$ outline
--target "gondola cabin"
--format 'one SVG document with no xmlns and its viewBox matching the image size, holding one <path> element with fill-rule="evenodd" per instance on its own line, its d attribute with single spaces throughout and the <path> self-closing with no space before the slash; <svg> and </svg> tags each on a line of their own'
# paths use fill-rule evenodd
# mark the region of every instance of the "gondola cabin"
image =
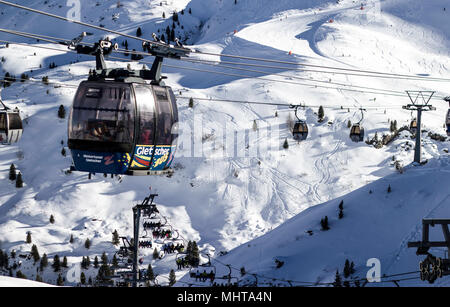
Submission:
<svg viewBox="0 0 450 307">
<path fill-rule="evenodd" d="M 450 108 L 447 113 L 446 122 L 446 132 L 449 137 L 450 135 Z"/>
<path fill-rule="evenodd" d="M 19 141 L 22 135 L 23 131 L 23 127 L 21 118 L 18 110 L 12 110 L 5 107 L 5 109 L 0 111 L 0 144 L 7 145 L 15 143 Z"/>
<path fill-rule="evenodd" d="M 410 129 L 411 133 L 416 134 L 417 130 L 417 120 L 415 119 L 411 121 L 410 125 Z"/>
<path fill-rule="evenodd" d="M 364 141 L 364 128 L 359 124 L 354 124 L 351 128 L 350 135 L 350 139 L 354 142 L 360 142 Z"/>
<path fill-rule="evenodd" d="M 294 140 L 301 141 L 306 140 L 308 135 L 308 127 L 305 121 L 296 121 L 293 128 L 293 136 Z"/>
<path fill-rule="evenodd" d="M 81 83 L 75 96 L 69 119 L 68 135 L 69 135 L 68 145 L 71 151 L 75 170 L 93 173 L 139 175 L 150 175 L 164 172 L 170 168 L 176 148 L 178 114 L 175 97 L 170 87 L 131 82 L 106 81 L 85 81 Z"/>
</svg>

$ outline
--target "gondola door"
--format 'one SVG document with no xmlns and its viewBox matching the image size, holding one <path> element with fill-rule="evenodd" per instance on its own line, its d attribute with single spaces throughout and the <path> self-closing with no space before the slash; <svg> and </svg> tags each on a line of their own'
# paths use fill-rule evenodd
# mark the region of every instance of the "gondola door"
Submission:
<svg viewBox="0 0 450 307">
<path fill-rule="evenodd" d="M 15 143 L 19 141 L 22 135 L 23 128 L 22 123 L 20 116 L 18 112 L 9 112 L 8 115 L 8 134 L 7 132 L 8 139 L 8 143 L 10 144 Z"/>
<path fill-rule="evenodd" d="M 173 127 L 177 119 L 174 114 L 177 110 L 173 106 L 171 99 L 173 95 L 170 94 L 170 89 L 165 87 L 153 86 L 153 91 L 156 103 L 157 118 L 157 130 L 154 155 L 151 166 L 151 170 L 156 171 L 162 171 L 169 168 L 173 158 L 173 152 L 176 151 L 172 142 L 176 138 L 173 132 Z"/>
<path fill-rule="evenodd" d="M 0 112 L 0 144 L 4 144 L 8 143 L 7 134 L 7 113 L 5 112 Z"/>
<path fill-rule="evenodd" d="M 137 105 L 137 111 L 136 144 L 130 170 L 135 174 L 139 174 L 139 171 L 144 171 L 140 174 L 145 175 L 145 171 L 149 171 L 152 163 L 155 145 L 155 139 L 157 128 L 156 110 L 154 97 L 151 86 L 142 84 L 134 84 L 134 89 Z"/>
</svg>

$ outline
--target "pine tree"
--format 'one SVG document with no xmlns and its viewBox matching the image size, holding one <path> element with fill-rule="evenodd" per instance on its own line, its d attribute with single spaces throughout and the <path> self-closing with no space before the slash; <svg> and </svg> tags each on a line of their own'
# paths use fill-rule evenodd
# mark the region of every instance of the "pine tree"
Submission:
<svg viewBox="0 0 450 307">
<path fill-rule="evenodd" d="M 16 257 L 16 251 L 14 250 L 12 250 L 10 254 L 12 259 L 15 259 Z"/>
<path fill-rule="evenodd" d="M 191 261 L 192 261 L 191 265 L 195 267 L 197 267 L 199 265 L 200 261 L 199 251 L 198 246 L 195 240 L 194 242 L 193 240 L 192 245 L 192 252 Z"/>
<path fill-rule="evenodd" d="M 344 215 L 343 208 L 344 210 L 343 203 L 344 203 L 342 199 L 339 205 L 339 219 L 342 219 Z"/>
<path fill-rule="evenodd" d="M 343 272 L 344 272 L 344 277 L 347 278 L 350 276 L 350 263 L 348 259 L 346 259 Z"/>
<path fill-rule="evenodd" d="M 190 13 L 188 14 L 192 14 L 192 11 L 190 7 L 188 12 Z"/>
<path fill-rule="evenodd" d="M 58 117 L 62 119 L 64 119 L 66 115 L 66 111 L 64 106 L 62 105 L 61 104 L 58 110 Z"/>
<path fill-rule="evenodd" d="M 159 257 L 159 252 L 157 248 L 155 247 L 154 251 L 153 252 L 153 259 L 158 259 Z"/>
<path fill-rule="evenodd" d="M 114 255 L 112 261 L 112 266 L 113 268 L 117 268 L 119 264 L 118 265 L 118 260 L 115 254 Z"/>
<path fill-rule="evenodd" d="M 188 241 L 187 247 L 186 250 L 186 256 L 185 258 L 189 264 L 190 264 L 192 260 L 191 261 L 192 255 L 192 241 Z"/>
<path fill-rule="evenodd" d="M 253 125 L 253 131 L 257 131 L 258 128 L 256 120 L 254 120 Z"/>
<path fill-rule="evenodd" d="M 57 286 L 62 286 L 64 285 L 64 281 L 61 275 L 62 274 L 59 274 L 57 280 Z"/>
<path fill-rule="evenodd" d="M 16 188 L 22 188 L 23 186 L 23 181 L 21 172 L 19 172 L 17 176 L 16 183 Z"/>
<path fill-rule="evenodd" d="M 86 277 L 84 273 L 85 272 L 81 272 L 80 277 L 80 282 L 83 286 L 86 282 Z"/>
<path fill-rule="evenodd" d="M 33 258 L 34 262 L 35 265 L 40 259 L 40 257 L 37 246 L 34 243 L 31 249 L 31 254 Z"/>
<path fill-rule="evenodd" d="M 241 276 L 245 276 L 246 274 L 246 272 L 245 267 L 241 267 L 240 272 Z"/>
<path fill-rule="evenodd" d="M 43 271 L 45 267 L 46 268 L 48 265 L 48 259 L 47 254 L 44 253 L 41 259 L 40 264 L 40 271 Z"/>
<path fill-rule="evenodd" d="M 86 260 L 84 256 L 82 258 L 81 264 L 81 268 L 86 269 L 87 269 L 86 262 Z"/>
<path fill-rule="evenodd" d="M 355 272 L 354 264 L 353 260 L 350 264 L 350 274 L 354 274 Z"/>
<path fill-rule="evenodd" d="M 86 261 L 85 259 L 86 263 L 86 268 L 90 268 L 89 267 L 91 263 L 90 257 L 88 256 L 86 256 Z"/>
<path fill-rule="evenodd" d="M 108 263 L 108 258 L 105 252 L 104 251 L 101 257 L 101 261 L 103 265 L 107 265 Z"/>
<path fill-rule="evenodd" d="M 64 268 L 68 268 L 68 261 L 66 256 L 63 257 L 62 266 Z"/>
<path fill-rule="evenodd" d="M 52 225 L 53 224 L 55 223 L 55 219 L 53 215 L 51 215 L 49 219 L 49 221 Z"/>
<path fill-rule="evenodd" d="M 91 242 L 88 237 L 85 242 L 85 245 L 84 245 L 86 249 L 89 249 L 91 246 Z"/>
<path fill-rule="evenodd" d="M 289 144 L 287 138 L 286 138 L 283 144 L 283 148 L 286 149 L 288 149 L 289 148 Z"/>
<path fill-rule="evenodd" d="M 101 281 L 105 281 L 110 275 L 111 277 L 111 271 L 108 265 L 104 264 L 102 264 L 99 269 L 98 272 L 97 279 Z"/>
<path fill-rule="evenodd" d="M 166 16 L 165 12 L 163 12 L 162 17 L 164 20 L 166 17 Z"/>
<path fill-rule="evenodd" d="M 176 276 L 174 270 L 172 269 L 169 274 L 169 286 L 172 287 L 176 282 Z"/>
<path fill-rule="evenodd" d="M 318 116 L 319 122 L 322 122 L 324 118 L 325 114 L 324 115 L 324 110 L 323 106 L 321 106 L 319 107 Z"/>
<path fill-rule="evenodd" d="M 32 243 L 31 232 L 28 231 L 27 234 L 26 238 L 26 242 L 27 244 L 31 244 Z"/>
<path fill-rule="evenodd" d="M 26 274 L 23 274 L 19 269 L 16 273 L 16 277 L 19 278 L 23 279 L 27 279 L 28 278 L 24 275 Z"/>
<path fill-rule="evenodd" d="M 49 77 L 48 76 L 44 76 L 43 78 L 42 76 L 42 81 L 45 85 L 49 85 Z"/>
<path fill-rule="evenodd" d="M 73 244 L 74 241 L 73 234 L 71 234 L 69 241 L 70 244 Z"/>
<path fill-rule="evenodd" d="M 136 32 L 136 35 L 137 37 L 141 37 L 142 35 L 142 30 L 139 26 Z"/>
<path fill-rule="evenodd" d="M 17 176 L 16 172 L 16 168 L 15 168 L 14 164 L 11 164 L 9 174 L 9 180 L 13 181 L 16 180 Z"/>
<path fill-rule="evenodd" d="M 392 191 L 391 187 L 389 184 L 387 191 L 389 193 L 393 192 Z"/>
<path fill-rule="evenodd" d="M 152 266 L 151 265 L 151 264 L 148 265 L 147 274 L 147 278 L 149 281 L 153 281 L 155 278 Z"/>
<path fill-rule="evenodd" d="M 93 263 L 95 268 L 98 268 L 99 266 L 99 261 L 97 256 L 96 255 L 94 259 L 94 263 Z"/>
<path fill-rule="evenodd" d="M 35 281 L 38 282 L 43 282 L 43 281 L 42 277 L 38 274 L 37 273 Z"/>
<path fill-rule="evenodd" d="M 66 151 L 64 147 L 63 147 L 61 151 L 62 156 L 66 157 L 64 156 L 66 156 Z"/>
<path fill-rule="evenodd" d="M 120 244 L 120 240 L 119 235 L 117 231 L 118 230 L 114 230 L 113 234 L 112 235 L 112 244 L 117 246 L 118 245 Z"/>
<path fill-rule="evenodd" d="M 194 101 L 192 97 L 189 99 L 189 106 L 188 104 L 189 108 L 193 108 L 194 106 Z"/>
<path fill-rule="evenodd" d="M 352 124 L 350 120 L 348 120 L 347 127 L 350 128 L 351 128 Z"/>
<path fill-rule="evenodd" d="M 179 21 L 179 17 L 177 12 L 175 11 L 172 16 L 172 18 L 174 22 L 178 22 Z"/>
<path fill-rule="evenodd" d="M 336 271 L 335 282 L 334 280 L 333 286 L 336 287 L 342 287 L 342 283 L 340 273 L 339 275 L 339 271 Z"/>
<path fill-rule="evenodd" d="M 324 219 L 321 219 L 321 226 L 323 231 L 326 231 L 330 229 L 328 223 L 328 218 L 326 215 Z"/>
<path fill-rule="evenodd" d="M 52 266 L 54 270 L 54 272 L 56 272 L 60 271 L 61 265 L 60 260 L 58 255 L 55 255 L 54 257 Z"/>
</svg>

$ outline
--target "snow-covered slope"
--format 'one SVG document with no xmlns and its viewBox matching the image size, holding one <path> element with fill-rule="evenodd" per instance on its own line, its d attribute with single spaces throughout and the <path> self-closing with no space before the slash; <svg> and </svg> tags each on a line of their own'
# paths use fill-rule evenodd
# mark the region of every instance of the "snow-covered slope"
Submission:
<svg viewBox="0 0 450 307">
<path fill-rule="evenodd" d="M 24 279 L 14 278 L 2 276 L 0 276 L 0 287 L 54 287 L 54 286 L 47 284 L 28 280 Z"/>
<path fill-rule="evenodd" d="M 289 112 L 283 107 L 232 104 L 196 101 L 193 109 L 187 107 L 187 101 L 179 99 L 180 118 L 183 127 L 202 126 L 204 156 L 193 158 L 180 151 L 175 159 L 178 169 L 172 178 L 162 177 L 109 179 L 98 175 L 89 181 L 86 174 L 64 174 L 72 159 L 61 155 L 61 141 L 66 142 L 66 120 L 59 120 L 56 115 L 59 104 L 69 107 L 76 88 L 44 86 L 33 83 L 16 83 L 2 92 L 3 99 L 9 105 L 19 107 L 28 119 L 23 138 L 17 145 L 0 147 L 0 178 L 4 183 L 0 188 L 0 233 L 1 249 L 29 251 L 31 246 L 23 242 L 29 230 L 41 253 L 67 255 L 70 263 L 78 263 L 83 255 L 100 255 L 104 250 L 111 255 L 116 250 L 109 242 L 115 228 L 122 235 L 131 235 L 131 206 L 146 197 L 149 185 L 160 195 L 157 201 L 162 211 L 186 239 L 197 240 L 202 248 L 219 251 L 232 249 L 267 232 L 312 206 L 337 198 L 393 173 L 392 156 L 405 165 L 412 161 L 411 138 L 407 133 L 387 147 L 377 149 L 362 143 L 355 144 L 348 139 L 347 121 L 358 122 L 361 116 L 358 110 L 347 111 L 347 107 L 370 106 L 363 122 L 368 137 L 389 132 L 389 120 L 398 120 L 398 127 L 409 124 L 412 115 L 400 107 L 410 101 L 406 98 L 348 91 L 344 85 L 332 90 L 315 86 L 335 83 L 400 91 L 408 89 L 432 89 L 442 96 L 448 88 L 445 82 L 374 78 L 283 69 L 258 69 L 266 72 L 245 72 L 176 61 L 166 61 L 171 65 L 247 75 L 259 78 L 220 75 L 166 67 L 167 83 L 186 97 L 208 97 L 284 103 L 304 103 L 315 106 L 324 105 L 337 107 L 325 110 L 326 120 L 322 123 L 317 123 L 317 106 L 301 112 L 310 127 L 309 139 L 299 144 L 292 140 L 286 124 Z M 173 22 L 168 18 L 174 10 L 185 10 L 184 15 L 179 14 L 181 26 L 176 31 L 198 50 L 312 64 L 449 78 L 450 32 L 441 26 L 450 13 L 444 0 L 430 2 L 397 0 L 365 2 L 362 11 L 359 3 L 351 1 L 241 0 L 235 5 L 233 1 L 212 0 L 207 8 L 202 0 L 169 0 L 161 7 L 159 1 L 124 0 L 118 9 L 116 0 L 83 2 L 81 9 L 83 21 L 134 34 L 139 26 L 147 39 L 153 31 L 162 31 Z M 53 81 L 77 85 L 95 64 L 88 57 L 11 45 L 0 50 L 2 74 L 7 71 L 18 76 L 24 71 L 38 80 L 46 75 Z M 0 27 L 72 39 L 87 29 L 0 5 Z M 257 146 L 267 148 L 254 157 L 221 157 L 222 140 L 217 136 L 224 130 L 244 131 L 252 129 L 255 120 L 261 134 L 270 126 L 273 134 L 237 144 L 247 153 Z M 443 134 L 443 121 L 447 107 L 443 101 L 432 100 L 438 110 L 424 114 L 424 129 Z M 26 0 L 22 4 L 64 16 L 69 9 L 62 0 L 36 1 Z M 424 158 L 439 158 L 450 143 L 432 141 L 424 134 Z M 25 188 L 17 189 L 7 180 L 10 163 L 15 163 L 24 176 Z M 1 33 L 0 39 L 55 46 Z M 157 273 L 166 274 L 176 263 L 154 263 Z M 305 278 L 314 280 L 323 275 L 312 269 Z M 93 247 L 88 251 L 83 247 L 86 238 L 93 239 Z M 318 224 L 315 216 L 311 220 L 298 217 L 303 223 Z M 94 30 L 95 35 L 89 39 L 93 42 L 105 34 Z M 422 211 L 408 217 L 419 223 Z M 131 48 L 140 50 L 139 43 L 128 40 Z M 332 270 L 342 260 L 338 257 L 329 265 Z M 230 60 L 224 57 L 202 56 L 212 60 Z M 51 61 L 59 65 L 54 70 L 46 69 Z M 295 78 L 316 79 L 323 83 L 313 83 Z M 55 224 L 48 223 L 51 213 L 57 218 Z M 281 148 L 286 137 L 289 141 L 289 149 Z M 127 64 L 116 62 L 107 62 L 112 67 Z M 67 243 L 71 234 L 76 238 L 74 244 Z M 380 230 L 376 225 L 371 228 L 374 232 Z M 294 83 L 313 84 L 305 87 Z M 393 247 L 402 244 L 393 240 Z M 343 222 L 350 223 L 350 215 Z"/>
<path fill-rule="evenodd" d="M 228 255 L 218 258 L 221 263 L 230 264 L 236 268 L 244 267 L 248 274 L 245 278 L 251 283 L 255 280 L 250 274 L 255 273 L 259 274 L 259 283 L 287 284 L 275 279 L 321 283 L 334 282 L 336 270 L 342 273 L 346 259 L 354 262 L 356 271 L 348 280 L 366 278 L 366 274 L 372 266 L 366 266 L 367 261 L 373 257 L 381 261 L 381 274 L 389 276 L 401 273 L 418 271 L 418 264 L 422 257 L 417 257 L 415 248 L 407 248 L 407 241 L 420 241 L 422 227 L 421 218 L 447 218 L 450 214 L 450 195 L 448 190 L 450 166 L 450 157 L 430 160 L 427 166 L 416 167 L 412 165 L 406 168 L 404 174 L 392 174 L 337 199 L 308 209 L 272 231 L 231 251 Z M 402 281 L 401 286 L 418 286 L 426 284 L 419 279 L 419 273 L 395 278 L 418 278 L 414 280 Z M 440 227 L 430 228 L 430 240 L 444 240 Z M 320 221 L 328 215 L 330 231 L 321 231 Z M 436 248 L 429 251 L 436 256 L 444 257 L 445 249 Z M 338 218 L 338 205 L 343 201 L 344 215 L 343 219 Z M 447 286 L 449 282 L 448 278 L 438 279 L 436 285 Z M 275 259 L 285 262 L 283 266 L 277 269 Z M 215 263 L 221 272 L 229 272 L 219 263 Z M 393 286 L 394 284 L 381 283 L 385 286 Z M 303 285 L 294 281 L 293 285 Z M 312 236 L 306 232 L 312 230 Z M 391 185 L 391 192 L 386 191 Z M 236 276 L 240 272 L 232 272 Z M 394 279 L 388 278 L 382 281 Z"/>
</svg>

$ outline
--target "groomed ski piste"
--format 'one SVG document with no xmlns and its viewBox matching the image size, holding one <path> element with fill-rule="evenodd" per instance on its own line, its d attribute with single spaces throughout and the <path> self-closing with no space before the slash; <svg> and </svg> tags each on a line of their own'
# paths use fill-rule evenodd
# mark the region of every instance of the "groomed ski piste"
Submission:
<svg viewBox="0 0 450 307">
<path fill-rule="evenodd" d="M 51 84 L 19 80 L 1 91 L 3 100 L 8 106 L 20 108 L 25 123 L 23 136 L 18 144 L 0 147 L 0 249 L 26 255 L 34 245 L 52 261 L 54 255 L 66 256 L 70 266 L 57 274 L 49 267 L 39 274 L 46 283 L 55 284 L 58 274 L 64 275 L 85 256 L 100 257 L 104 251 L 110 259 L 119 249 L 110 242 L 114 229 L 122 236 L 132 236 L 132 206 L 142 201 L 151 191 L 159 194 L 156 200 L 158 208 L 184 239 L 198 241 L 203 263 L 207 252 L 212 255 L 217 277 L 229 274 L 242 285 L 331 286 L 337 270 L 342 271 L 346 259 L 355 262 L 355 273 L 345 280 L 363 279 L 369 268 L 365 265 L 369 258 L 379 258 L 385 283 L 370 283 L 365 286 L 396 286 L 392 279 L 409 279 L 397 282 L 402 286 L 429 286 L 418 278 L 419 258 L 413 248 L 406 248 L 407 242 L 420 240 L 422 217 L 449 217 L 449 142 L 430 139 L 429 133 L 445 135 L 444 123 L 448 105 L 441 97 L 447 96 L 450 59 L 450 30 L 445 26 L 450 13 L 450 6 L 443 0 L 430 2 L 397 0 L 355 2 L 351 1 L 241 0 L 235 1 L 213 0 L 206 6 L 203 0 L 136 1 L 81 1 L 81 21 L 134 35 L 140 26 L 144 37 L 151 40 L 151 34 L 172 25 L 172 11 L 177 10 L 182 27 L 177 25 L 176 32 L 192 50 L 365 71 L 392 73 L 378 78 L 368 73 L 270 63 L 261 63 L 278 68 L 192 63 L 167 59 L 162 72 L 178 97 L 181 127 L 201 127 L 203 155 L 193 157 L 180 149 L 174 159 L 175 173 L 171 176 L 105 178 L 99 173 L 90 180 L 86 173 L 66 173 L 72 162 L 67 145 L 67 119 L 57 118 L 58 107 L 63 104 L 68 112 L 78 85 L 96 64 L 92 57 L 66 53 L 66 47 L 2 33 L 0 40 L 62 50 L 58 51 L 0 42 L 1 76 L 8 72 L 18 77 L 23 73 L 38 81 L 47 75 Z M 361 108 L 365 108 L 363 124 L 368 139 L 389 133 L 390 122 L 396 120 L 398 127 L 408 126 L 415 115 L 401 108 L 410 102 L 404 90 L 436 90 L 431 103 L 437 110 L 423 113 L 422 159 L 429 162 L 422 166 L 413 165 L 414 141 L 409 131 L 403 131 L 393 142 L 381 148 L 350 141 L 348 122 L 355 123 L 361 119 Z M 0 28 L 71 39 L 87 30 L 95 34 L 87 40 L 93 43 L 107 34 L 0 4 Z M 151 250 L 142 251 L 143 269 L 151 262 L 159 285 L 167 285 L 170 269 L 176 270 L 177 286 L 211 286 L 191 277 L 189 269 L 178 270 L 173 254 L 154 261 Z M 245 148 L 243 155 L 223 156 L 224 143 L 219 132 L 225 128 L 232 131 L 259 131 L 259 138 L 238 141 L 236 148 Z M 309 106 L 298 111 L 309 127 L 308 139 L 301 142 L 294 141 L 287 124 L 294 111 L 286 106 L 300 103 Z M 25 0 L 21 4 L 65 17 L 70 8 L 61 0 Z M 189 97 L 287 104 L 280 106 L 194 100 L 193 108 L 187 107 Z M 31 280 L 36 279 L 36 267 L 31 260 L 17 258 L 9 263 L 23 261 L 18 269 Z M 254 61 L 206 55 L 195 55 L 196 60 L 261 64 Z M 19 189 L 7 178 L 12 162 L 23 175 L 24 187 Z M 320 219 L 329 217 L 330 231 L 320 231 Z M 128 38 L 129 50 L 142 50 L 140 42 Z M 107 60 L 108 67 L 126 67 L 127 62 Z M 318 123 L 317 114 L 320 105 L 325 106 L 325 119 Z M 97 269 L 83 270 L 87 277 L 96 278 Z M 446 286 L 450 279 L 442 277 L 433 285 Z M 344 217 L 338 218 L 338 206 L 344 200 Z M 404 167 L 402 174 L 393 167 L 395 160 Z M 69 278 L 63 285 L 76 286 L 78 282 Z M 32 244 L 25 243 L 26 233 L 31 232 Z M 93 241 L 89 250 L 84 247 L 85 239 Z M 265 149 L 252 156 L 251 151 L 257 147 Z M 132 68 L 141 68 L 143 63 L 131 63 Z M 10 283 L 1 277 L 0 286 Z M 57 67 L 49 70 L 49 63 L 55 63 Z M 282 148 L 286 138 L 290 148 Z M 52 214 L 56 223 L 48 222 Z M 60 154 L 64 145 L 67 155 Z M 273 132 L 266 136 L 267 126 Z M 278 269 L 276 260 L 284 263 Z M 388 277 L 411 272 L 415 274 Z"/>
</svg>

